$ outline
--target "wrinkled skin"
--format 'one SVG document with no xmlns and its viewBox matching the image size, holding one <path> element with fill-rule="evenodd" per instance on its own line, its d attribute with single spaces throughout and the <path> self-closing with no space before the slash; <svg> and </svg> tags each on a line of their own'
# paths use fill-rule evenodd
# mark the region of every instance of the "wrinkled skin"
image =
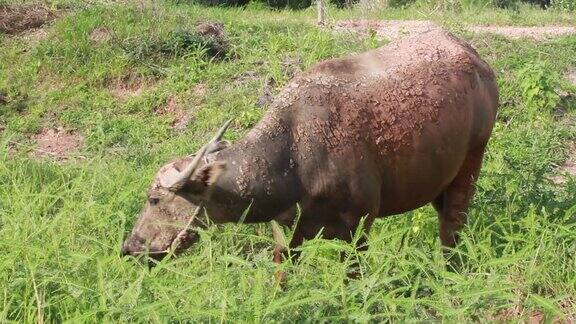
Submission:
<svg viewBox="0 0 576 324">
<path fill-rule="evenodd" d="M 244 222 L 255 223 L 275 220 L 283 225 L 294 225 L 296 205 L 300 205 L 301 213 L 288 248 L 293 248 L 321 232 L 325 238 L 337 238 L 350 242 L 359 224 L 368 232 L 375 218 L 399 214 L 431 203 L 438 212 L 440 241 L 446 247 L 454 247 L 458 240 L 458 232 L 466 223 L 468 206 L 472 197 L 484 154 L 495 120 L 498 103 L 498 91 L 493 72 L 471 47 L 444 31 L 433 31 L 396 42 L 381 48 L 351 57 L 320 62 L 287 85 L 258 124 L 240 141 L 229 147 L 221 147 L 207 155 L 184 186 L 175 190 L 164 188 L 161 181 L 171 172 L 177 172 L 190 163 L 190 157 L 166 165 L 158 173 L 148 193 L 165 193 L 155 205 L 148 202 L 133 231 L 124 244 L 124 253 L 135 255 L 147 252 L 145 241 L 151 251 L 160 251 L 170 248 L 178 230 L 200 201 L 212 223 L 236 222 L 249 206 Z M 287 247 L 276 245 L 274 261 L 281 262 Z M 365 240 L 360 240 L 359 248 L 366 249 Z"/>
</svg>

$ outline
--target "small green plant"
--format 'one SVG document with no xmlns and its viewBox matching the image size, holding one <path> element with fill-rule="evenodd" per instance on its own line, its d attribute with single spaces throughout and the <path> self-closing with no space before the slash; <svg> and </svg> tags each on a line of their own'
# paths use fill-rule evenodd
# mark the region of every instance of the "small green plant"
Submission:
<svg viewBox="0 0 576 324">
<path fill-rule="evenodd" d="M 560 98 L 556 92 L 555 89 L 558 84 L 557 80 L 551 72 L 546 67 L 543 63 L 538 62 L 536 63 L 531 63 L 526 65 L 519 71 L 520 85 L 525 104 L 530 114 L 537 114 L 543 111 L 550 112 L 558 105 Z"/>
<path fill-rule="evenodd" d="M 368 36 L 367 41 L 368 48 L 373 49 L 379 47 L 379 42 L 376 29 L 370 28 L 368 32 Z"/>
<path fill-rule="evenodd" d="M 205 36 L 193 31 L 185 29 L 176 29 L 165 35 L 158 35 L 150 34 L 135 38 L 126 39 L 121 46 L 128 57 L 138 60 L 142 60 L 148 58 L 155 58 L 164 57 L 173 58 L 196 52 L 202 53 L 204 56 L 212 58 L 224 58 L 227 52 L 228 45 L 224 40 L 211 36 Z"/>
<path fill-rule="evenodd" d="M 555 9 L 565 10 L 568 11 L 572 11 L 576 10 L 576 1 L 574 0 L 552 0 L 551 3 L 551 7 Z"/>
</svg>

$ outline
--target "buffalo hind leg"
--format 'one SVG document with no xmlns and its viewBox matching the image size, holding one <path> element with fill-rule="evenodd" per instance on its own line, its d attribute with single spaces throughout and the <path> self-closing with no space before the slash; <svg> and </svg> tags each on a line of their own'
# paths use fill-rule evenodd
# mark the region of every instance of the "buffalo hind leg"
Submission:
<svg viewBox="0 0 576 324">
<path fill-rule="evenodd" d="M 467 221 L 467 211 L 474 193 L 474 186 L 480 170 L 485 147 L 480 148 L 469 152 L 465 160 L 456 177 L 440 195 L 432 202 L 439 215 L 439 229 L 441 242 L 444 247 L 451 248 L 455 247 L 459 238 L 458 233 Z"/>
</svg>

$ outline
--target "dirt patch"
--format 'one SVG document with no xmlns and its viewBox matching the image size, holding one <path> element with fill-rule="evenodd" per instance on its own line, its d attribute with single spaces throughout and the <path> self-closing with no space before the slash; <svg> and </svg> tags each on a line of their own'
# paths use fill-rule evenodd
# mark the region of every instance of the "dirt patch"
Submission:
<svg viewBox="0 0 576 324">
<path fill-rule="evenodd" d="M 172 116 L 173 118 L 171 125 L 172 129 L 178 132 L 184 131 L 191 120 L 191 116 L 190 116 L 183 110 L 174 97 L 169 97 L 164 105 L 155 109 L 154 113 L 159 116 Z"/>
<path fill-rule="evenodd" d="M 576 141 L 574 141 L 569 144 L 568 151 L 568 156 L 565 162 L 557 168 L 554 176 L 550 177 L 551 181 L 556 184 L 562 184 L 566 183 L 569 177 L 576 177 Z"/>
<path fill-rule="evenodd" d="M 498 323 L 504 323 L 509 322 L 515 319 L 520 319 L 522 315 L 522 307 L 516 304 L 511 307 L 502 309 L 499 311 L 494 315 L 488 317 L 489 322 L 490 321 L 494 321 Z"/>
<path fill-rule="evenodd" d="M 62 128 L 55 129 L 42 129 L 34 138 L 38 146 L 30 153 L 34 157 L 50 157 L 61 161 L 66 160 L 71 157 L 71 153 L 76 152 L 83 142 L 83 137 L 79 134 L 75 132 L 70 132 L 66 131 Z"/>
<path fill-rule="evenodd" d="M 563 172 L 568 174 L 572 176 L 576 176 L 576 141 L 572 142 L 568 150 L 569 153 L 568 158 L 565 162 L 565 163 L 560 166 L 560 170 Z"/>
<path fill-rule="evenodd" d="M 543 313 L 539 311 L 535 311 L 530 314 L 528 321 L 529 324 L 537 324 L 544 323 L 544 318 L 545 318 Z"/>
<path fill-rule="evenodd" d="M 45 29 L 39 28 L 41 29 L 37 29 L 26 31 L 22 36 L 29 44 L 32 43 L 34 44 L 39 42 L 47 38 L 49 34 L 48 33 Z"/>
<path fill-rule="evenodd" d="M 106 42 L 111 39 L 111 33 L 107 28 L 103 27 L 99 27 L 92 30 L 92 31 L 89 35 L 89 40 L 96 44 L 101 44 Z"/>
<path fill-rule="evenodd" d="M 134 74 L 129 74 L 120 78 L 111 80 L 107 82 L 107 87 L 111 94 L 121 100 L 124 100 L 141 95 L 145 90 L 151 88 L 154 82 L 150 80 L 138 75 Z"/>
<path fill-rule="evenodd" d="M 566 72 L 566 77 L 575 87 L 576 85 L 576 68 L 574 69 L 570 69 L 570 70 Z"/>
<path fill-rule="evenodd" d="M 354 21 L 338 21 L 334 26 L 335 31 L 353 31 L 365 34 L 368 34 L 375 31 L 377 38 L 393 40 L 416 34 L 420 34 L 431 30 L 440 28 L 439 26 L 430 21 L 406 20 L 370 21 L 372 20 L 358 20 Z"/>
<path fill-rule="evenodd" d="M 39 6 L 35 6 L 13 5 L 15 6 L 0 5 L 0 32 L 11 35 L 23 32 L 27 30 L 38 28 L 57 17 L 56 12 L 50 10 Z"/>
<path fill-rule="evenodd" d="M 195 85 L 194 85 L 192 89 L 193 92 L 196 96 L 201 97 L 203 98 L 207 93 L 207 88 L 205 84 L 200 83 Z"/>
<path fill-rule="evenodd" d="M 575 305 L 572 298 L 566 298 L 558 301 L 557 305 L 561 309 L 564 316 L 555 316 L 551 318 L 546 318 L 543 312 L 539 310 L 528 310 L 519 304 L 515 304 L 507 308 L 503 308 L 493 315 L 488 315 L 487 319 L 490 322 L 503 323 L 516 322 L 533 324 L 548 323 L 575 323 L 576 317 L 573 308 Z"/>
<path fill-rule="evenodd" d="M 206 100 L 209 88 L 206 85 L 202 83 L 197 83 L 199 84 L 196 84 L 187 91 L 185 96 L 186 100 L 186 106 L 189 107 L 196 107 L 202 105 Z"/>
<path fill-rule="evenodd" d="M 393 40 L 416 34 L 420 34 L 431 30 L 440 28 L 439 26 L 430 21 L 422 20 L 391 20 L 385 21 L 357 20 L 355 21 L 338 21 L 334 26 L 335 31 L 352 31 L 362 33 L 368 35 L 373 31 L 378 38 Z M 564 26 L 530 27 L 504 26 L 469 26 L 468 29 L 477 33 L 492 33 L 501 35 L 511 38 L 531 38 L 537 40 L 544 40 L 549 38 L 563 36 L 576 33 L 576 27 Z"/>
<path fill-rule="evenodd" d="M 230 45 L 225 33 L 223 24 L 219 22 L 211 21 L 201 21 L 196 24 L 196 32 L 202 37 L 210 41 L 210 45 L 208 50 L 210 55 L 214 57 L 224 57 L 228 52 L 230 48 Z"/>
<path fill-rule="evenodd" d="M 223 24 L 219 22 L 201 21 L 196 24 L 196 29 L 198 33 L 202 36 L 207 37 L 213 37 L 217 38 L 222 39 L 225 37 L 224 32 L 224 28 Z"/>
<path fill-rule="evenodd" d="M 545 27 L 527 27 L 505 26 L 472 26 L 468 28 L 475 33 L 488 33 L 497 34 L 511 38 L 531 38 L 537 40 L 543 40 L 555 37 L 568 35 L 576 33 L 576 27 L 549 26 Z"/>
</svg>

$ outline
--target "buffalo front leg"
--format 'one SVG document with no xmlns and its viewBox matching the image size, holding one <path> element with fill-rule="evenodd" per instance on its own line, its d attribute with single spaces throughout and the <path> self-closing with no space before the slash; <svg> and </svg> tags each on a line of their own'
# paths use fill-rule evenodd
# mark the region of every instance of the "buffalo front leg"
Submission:
<svg viewBox="0 0 576 324">
<path fill-rule="evenodd" d="M 288 249 L 286 242 L 285 236 L 280 224 L 273 220 L 271 223 L 272 227 L 273 236 L 275 244 L 273 255 L 273 261 L 279 266 L 282 262 L 286 253 L 287 253 Z M 285 274 L 283 270 L 277 269 L 274 274 L 276 283 L 279 285 L 283 284 L 285 280 Z"/>
<path fill-rule="evenodd" d="M 278 265 L 282 264 L 283 260 L 290 259 L 295 262 L 299 256 L 299 251 L 291 250 L 296 248 L 302 244 L 305 239 L 301 224 L 297 224 L 289 244 L 288 245 L 282 227 L 276 221 L 272 221 L 272 228 L 275 245 L 273 255 L 273 261 Z M 278 268 L 275 272 L 275 278 L 276 282 L 279 286 L 283 286 L 286 277 L 285 272 Z"/>
<path fill-rule="evenodd" d="M 436 198 L 433 204 L 439 215 L 439 229 L 441 242 L 443 246 L 450 248 L 455 247 L 459 238 L 458 233 L 467 222 L 467 212 L 469 205 L 474 193 L 474 186 L 480 170 L 485 147 L 482 147 L 478 149 L 470 152 L 467 156 L 457 175 L 444 191 Z"/>
</svg>

